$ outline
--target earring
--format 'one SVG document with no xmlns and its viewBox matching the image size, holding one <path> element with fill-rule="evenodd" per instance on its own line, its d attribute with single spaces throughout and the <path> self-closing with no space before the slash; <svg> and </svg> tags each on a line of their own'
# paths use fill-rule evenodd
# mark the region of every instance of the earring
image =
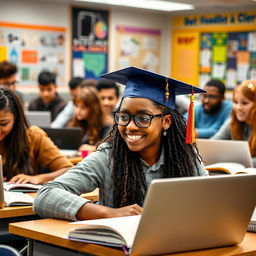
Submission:
<svg viewBox="0 0 256 256">
<path fill-rule="evenodd" d="M 164 136 L 168 135 L 167 134 L 166 130 L 164 130 L 163 135 Z"/>
</svg>

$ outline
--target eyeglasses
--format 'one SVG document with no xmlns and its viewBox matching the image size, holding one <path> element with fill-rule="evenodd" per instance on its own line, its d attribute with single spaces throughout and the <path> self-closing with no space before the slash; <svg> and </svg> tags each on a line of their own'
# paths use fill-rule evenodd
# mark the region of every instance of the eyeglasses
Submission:
<svg viewBox="0 0 256 256">
<path fill-rule="evenodd" d="M 207 99 L 208 98 L 210 100 L 215 100 L 219 98 L 221 96 L 215 95 L 213 95 L 203 94 L 199 96 L 203 99 Z"/>
<path fill-rule="evenodd" d="M 116 123 L 121 126 L 127 126 L 130 122 L 132 118 L 136 125 L 136 126 L 140 128 L 148 128 L 151 124 L 152 119 L 163 116 L 163 114 L 152 115 L 150 114 L 140 113 L 133 115 L 123 112 L 114 112 L 113 114 Z"/>
<path fill-rule="evenodd" d="M 0 85 L 3 86 L 10 88 L 12 86 L 14 86 L 18 84 L 18 81 L 13 81 L 11 82 L 0 82 Z"/>
</svg>

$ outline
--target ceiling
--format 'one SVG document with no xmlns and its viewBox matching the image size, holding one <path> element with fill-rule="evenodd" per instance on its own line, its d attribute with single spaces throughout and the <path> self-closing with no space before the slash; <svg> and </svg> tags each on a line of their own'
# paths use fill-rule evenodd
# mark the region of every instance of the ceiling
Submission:
<svg viewBox="0 0 256 256">
<path fill-rule="evenodd" d="M 151 12 L 160 12 L 163 14 L 172 15 L 176 15 L 208 13 L 220 13 L 236 11 L 247 11 L 256 10 L 256 1 L 250 0 L 167 0 L 165 1 L 184 3 L 191 4 L 195 6 L 194 10 L 179 11 L 171 12 L 156 11 L 148 10 L 144 11 Z M 27 1 L 48 2 L 54 3 L 52 2 L 62 3 L 66 3 L 74 5 L 93 7 L 103 8 L 110 9 L 128 9 L 132 10 L 135 8 L 113 6 L 101 4 L 90 3 L 80 2 L 72 0 L 29 0 Z"/>
</svg>

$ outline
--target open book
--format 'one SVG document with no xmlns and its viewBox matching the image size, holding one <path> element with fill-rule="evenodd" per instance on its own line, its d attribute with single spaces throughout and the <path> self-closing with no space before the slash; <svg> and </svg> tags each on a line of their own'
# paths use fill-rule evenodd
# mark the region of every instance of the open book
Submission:
<svg viewBox="0 0 256 256">
<path fill-rule="evenodd" d="M 231 162 L 219 162 L 221 163 L 217 163 L 205 166 L 205 167 L 210 173 L 211 174 L 245 174 L 243 173 L 252 174 L 256 174 L 256 168 L 247 168 L 243 165 L 239 163 Z"/>
<path fill-rule="evenodd" d="M 4 191 L 4 196 L 5 206 L 11 206 L 28 205 L 32 205 L 33 203 L 34 198 L 31 196 L 30 195 L 18 192 L 10 192 Z"/>
<path fill-rule="evenodd" d="M 9 191 L 21 192 L 25 192 L 29 193 L 36 192 L 43 186 L 41 185 L 37 185 L 29 183 L 22 184 L 16 183 L 14 183 L 8 184 L 8 182 L 4 182 L 3 187 L 4 185 L 4 190 Z"/>
<path fill-rule="evenodd" d="M 72 228 L 68 234 L 69 239 L 73 240 L 93 243 L 98 244 L 111 246 L 116 247 L 122 247 L 131 248 L 134 240 L 135 236 L 139 223 L 141 215 L 135 215 L 137 216 L 132 216 L 111 218 L 101 219 L 82 221 L 74 222 L 80 224 L 84 224 L 84 226 L 77 228 Z"/>
</svg>

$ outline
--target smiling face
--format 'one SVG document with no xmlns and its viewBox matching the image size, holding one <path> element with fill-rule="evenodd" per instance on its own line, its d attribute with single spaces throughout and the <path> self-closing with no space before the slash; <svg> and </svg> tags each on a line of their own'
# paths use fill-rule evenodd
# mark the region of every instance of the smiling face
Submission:
<svg viewBox="0 0 256 256">
<path fill-rule="evenodd" d="M 13 128 L 14 124 L 14 115 L 10 112 L 6 110 L 0 110 L 0 142 L 2 143 L 6 137 L 7 136 L 9 135 Z"/>
<path fill-rule="evenodd" d="M 151 125 L 146 128 L 139 128 L 135 123 L 133 119 L 131 119 L 127 126 L 122 126 L 118 125 L 118 129 L 121 136 L 124 140 L 128 146 L 129 150 L 139 152 L 142 158 L 147 162 L 148 159 L 153 159 L 160 154 L 162 131 L 168 129 L 171 124 L 171 115 L 166 115 L 151 119 Z M 120 111 L 131 115 L 140 114 L 144 113 L 145 114 L 155 115 L 162 114 L 163 111 L 158 107 L 150 100 L 142 98 L 129 98 L 127 97 L 123 99 L 121 106 Z"/>
<path fill-rule="evenodd" d="M 98 95 L 100 99 L 103 111 L 108 114 L 112 114 L 112 113 L 114 110 L 116 104 L 118 100 L 118 98 L 116 94 L 116 92 L 114 88 L 110 88 L 106 89 L 102 89 L 98 91 Z"/>
<path fill-rule="evenodd" d="M 234 93 L 233 102 L 234 102 L 233 107 L 233 109 L 237 119 L 241 122 L 247 122 L 251 111 L 254 106 L 254 102 L 246 97 L 244 95 L 242 92 L 242 87 L 238 87 Z"/>
</svg>

